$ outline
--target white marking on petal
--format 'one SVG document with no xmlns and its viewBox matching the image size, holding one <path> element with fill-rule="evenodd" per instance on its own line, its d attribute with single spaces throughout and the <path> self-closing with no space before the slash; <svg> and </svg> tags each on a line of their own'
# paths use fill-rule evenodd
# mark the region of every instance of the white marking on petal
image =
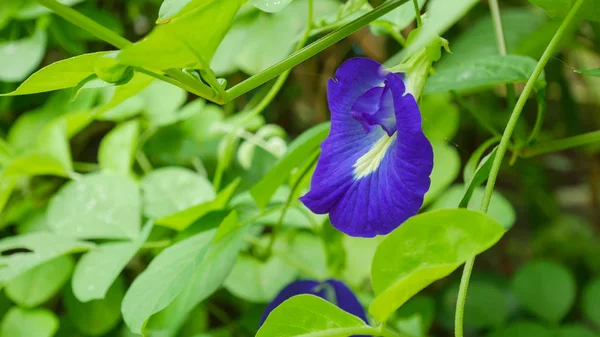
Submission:
<svg viewBox="0 0 600 337">
<path fill-rule="evenodd" d="M 353 166 L 354 170 L 353 175 L 356 181 L 357 180 L 367 176 L 378 169 L 388 149 L 393 142 L 396 137 L 396 132 L 391 137 L 386 134 L 382 137 L 363 155 L 357 160 Z"/>
</svg>

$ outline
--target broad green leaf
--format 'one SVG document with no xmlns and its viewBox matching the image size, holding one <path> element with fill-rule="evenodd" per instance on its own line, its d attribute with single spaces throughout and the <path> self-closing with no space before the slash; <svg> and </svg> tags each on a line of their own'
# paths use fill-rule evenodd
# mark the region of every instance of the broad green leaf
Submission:
<svg viewBox="0 0 600 337">
<path fill-rule="evenodd" d="M 330 123 L 322 123 L 312 128 L 304 133 L 291 143 L 286 153 L 270 171 L 256 184 L 252 187 L 250 192 L 259 207 L 264 208 L 268 205 L 278 187 L 283 184 L 293 169 L 297 167 L 318 148 L 320 143 L 328 136 Z"/>
<path fill-rule="evenodd" d="M 175 17 L 171 19 L 169 23 L 157 26 L 146 38 L 122 51 L 119 55 L 119 60 L 127 65 L 143 66 L 161 70 L 175 68 L 207 68 L 218 46 L 224 37 L 235 15 L 242 4 L 243 0 L 205 0 L 190 3 Z M 172 50 L 177 50 L 176 54 Z"/>
<path fill-rule="evenodd" d="M 163 329 L 174 325 L 176 321 L 184 320 L 195 307 L 219 289 L 233 268 L 238 254 L 244 243 L 243 238 L 247 231 L 247 227 L 239 228 L 237 212 L 232 211 L 221 223 L 213 237 L 207 252 L 198 266 L 194 271 L 192 278 L 169 306 L 152 318 L 148 324 L 150 328 L 159 329 Z"/>
<path fill-rule="evenodd" d="M 419 105 L 421 111 L 423 132 L 431 142 L 440 141 L 449 141 L 453 139 L 459 127 L 460 117 L 460 113 L 450 94 L 434 94 L 423 97 Z"/>
<path fill-rule="evenodd" d="M 570 325 L 561 326 L 558 330 L 555 335 L 557 337 L 598 337 L 598 334 L 594 331 L 583 325 L 575 324 L 568 324 Z"/>
<path fill-rule="evenodd" d="M 428 204 L 435 199 L 438 195 L 446 190 L 454 181 L 458 177 L 460 170 L 460 156 L 454 145 L 450 145 L 445 141 L 439 140 L 432 142 L 432 144 L 434 155 L 434 163 L 433 170 L 430 176 L 431 184 L 429 189 L 425 196 L 424 205 Z"/>
<path fill-rule="evenodd" d="M 74 252 L 79 252 L 87 250 L 95 246 L 90 243 L 75 240 L 71 238 L 56 235 L 44 232 L 35 232 L 28 234 L 8 237 L 0 240 L 0 252 L 3 253 L 0 257 L 0 265 L 4 266 L 0 270 L 0 284 L 9 281 L 35 267 L 62 255 Z M 27 252 L 20 253 L 6 254 L 14 249 L 25 249 Z"/>
<path fill-rule="evenodd" d="M 216 194 L 212 185 L 206 178 L 190 170 L 179 167 L 169 167 L 155 170 L 144 176 L 141 182 L 141 186 L 143 194 L 144 214 L 150 218 L 161 218 L 169 216 L 185 210 L 195 205 L 206 203 L 215 200 Z"/>
<path fill-rule="evenodd" d="M 152 222 L 148 222 L 136 240 L 131 242 L 113 242 L 100 244 L 97 248 L 90 251 L 83 255 L 76 265 L 72 280 L 72 287 L 75 297 L 82 302 L 87 302 L 92 300 L 101 299 L 105 297 L 110 287 L 115 281 L 124 268 L 135 255 L 146 241 L 153 227 Z"/>
<path fill-rule="evenodd" d="M 553 336 L 552 330 L 545 326 L 537 322 L 523 321 L 519 321 L 509 325 L 503 329 L 498 332 L 493 334 L 492 337 L 544 337 Z"/>
<path fill-rule="evenodd" d="M 595 69 L 581 70 L 575 70 L 575 72 L 585 75 L 597 77 L 600 77 L 600 68 L 593 68 Z"/>
<path fill-rule="evenodd" d="M 35 267 L 8 282 L 6 285 L 5 292 L 9 298 L 23 308 L 32 308 L 44 303 L 54 296 L 68 280 L 73 269 L 74 262 L 72 256 L 60 256 Z"/>
<path fill-rule="evenodd" d="M 101 142 L 98 153 L 98 163 L 105 170 L 125 176 L 130 176 L 137 146 L 140 129 L 139 120 L 133 120 L 119 125 L 105 136 Z"/>
<path fill-rule="evenodd" d="M 1 96 L 13 95 L 24 95 L 51 91 L 73 87 L 77 86 L 79 83 L 94 73 L 94 61 L 99 57 L 107 53 L 101 52 L 82 55 L 56 62 L 40 70 L 32 75 L 14 91 L 10 93 Z"/>
<path fill-rule="evenodd" d="M 169 23 L 171 19 L 179 13 L 193 0 L 164 0 L 161 5 L 159 11 L 158 18 L 156 23 L 160 24 Z"/>
<path fill-rule="evenodd" d="M 571 271 L 561 265 L 548 261 L 535 261 L 522 266 L 517 272 L 512 282 L 512 288 L 525 309 L 538 317 L 551 323 L 559 322 L 571 309 L 574 303 L 576 294 L 576 285 L 574 277 Z"/>
<path fill-rule="evenodd" d="M 325 300 L 313 295 L 298 295 L 287 300 L 270 313 L 266 320 L 257 333 L 255 337 L 286 337 L 312 335 L 338 337 L 346 337 L 354 333 L 347 333 L 357 328 L 364 328 L 369 327 L 361 319 L 340 309 L 334 305 Z"/>
<path fill-rule="evenodd" d="M 507 230 L 511 228 L 514 224 L 516 219 L 516 214 L 514 209 L 508 200 L 507 200 L 496 190 L 492 195 L 487 215 L 489 216 L 497 221 Z M 458 208 L 465 195 L 466 187 L 463 185 L 454 185 L 436 199 L 429 208 L 429 210 L 448 209 Z M 479 187 L 473 190 L 469 203 L 466 208 L 476 211 L 480 209 L 485 190 L 483 187 Z"/>
<path fill-rule="evenodd" d="M 95 111 L 95 114 L 101 118 L 106 113 L 110 114 L 111 110 L 117 107 L 128 100 L 137 95 L 155 81 L 153 77 L 140 73 L 135 73 L 133 78 L 127 83 L 123 85 L 107 88 L 107 93 L 105 102 Z"/>
<path fill-rule="evenodd" d="M 96 173 L 86 175 L 75 181 L 69 182 L 58 191 L 50 202 L 47 216 L 49 225 L 55 233 L 70 237 L 92 239 L 135 239 L 140 231 L 141 221 L 141 204 L 138 186 L 128 178 L 116 175 L 104 173 Z"/>
<path fill-rule="evenodd" d="M 250 302 L 261 303 L 267 303 L 273 299 L 278 293 L 282 289 L 296 278 L 296 269 L 285 262 L 276 256 L 271 256 L 267 261 L 261 261 L 249 255 L 240 255 L 236 261 L 235 265 L 225 283 L 225 288 L 235 296 Z"/>
<path fill-rule="evenodd" d="M 148 319 L 154 314 L 164 309 L 178 296 L 191 280 L 206 254 L 215 231 L 213 230 L 198 234 L 168 247 L 152 260 L 148 267 L 133 281 L 125 296 L 121 309 L 124 320 L 132 332 L 140 334 Z"/>
<path fill-rule="evenodd" d="M 224 209 L 235 192 L 241 180 L 237 179 L 225 188 L 219 192 L 214 200 L 202 203 L 191 207 L 176 213 L 156 220 L 156 224 L 162 226 L 174 229 L 180 231 L 185 229 L 191 225 L 195 221 L 210 212 Z"/>
<path fill-rule="evenodd" d="M 600 308 L 597 303 L 600 303 L 600 279 L 595 279 L 583 290 L 582 307 L 583 312 L 586 317 L 590 320 L 595 323 L 597 327 L 600 327 Z"/>
<path fill-rule="evenodd" d="M 0 80 L 7 82 L 19 82 L 23 80 L 35 70 L 41 62 L 45 53 L 47 38 L 46 31 L 38 27 L 33 35 L 27 38 L 19 40 L 0 43 Z"/>
<path fill-rule="evenodd" d="M 384 239 L 375 253 L 371 270 L 371 277 L 376 297 L 369 307 L 370 314 L 380 322 L 385 322 L 393 312 L 413 296 L 431 283 L 448 275 L 467 260 L 488 249 L 502 237 L 504 229 L 498 222 L 483 213 L 462 209 L 440 210 L 417 215 L 411 218 Z"/>
<path fill-rule="evenodd" d="M 144 100 L 145 104 L 143 112 L 144 116 L 149 120 L 152 126 L 163 126 L 178 120 L 177 111 L 185 102 L 187 98 L 187 93 L 185 90 L 166 82 L 155 80 L 148 86 L 144 90 L 140 92 L 139 96 Z"/>
<path fill-rule="evenodd" d="M 502 84 L 518 82 L 526 82 L 533 71 L 537 63 L 534 59 L 524 56 L 509 55 L 505 56 L 491 56 L 441 69 L 428 79 L 425 89 L 425 93 L 444 92 L 453 90 L 460 91 L 470 91 L 483 89 Z"/>
<path fill-rule="evenodd" d="M 87 336 L 101 336 L 114 329 L 121 322 L 120 309 L 124 294 L 124 286 L 121 278 L 117 278 L 106 294 L 105 299 L 99 299 L 83 303 L 76 298 L 70 290 L 65 292 L 64 300 L 67 316 L 79 332 Z"/>
<path fill-rule="evenodd" d="M 293 1 L 291 0 L 250 0 L 253 5 L 261 10 L 265 12 L 272 13 L 278 12 L 282 10 Z"/>
<path fill-rule="evenodd" d="M 59 326 L 59 320 L 51 311 L 44 309 L 38 309 L 28 310 L 14 307 L 3 317 L 0 328 L 0 335 L 4 337 L 53 337 Z"/>
</svg>

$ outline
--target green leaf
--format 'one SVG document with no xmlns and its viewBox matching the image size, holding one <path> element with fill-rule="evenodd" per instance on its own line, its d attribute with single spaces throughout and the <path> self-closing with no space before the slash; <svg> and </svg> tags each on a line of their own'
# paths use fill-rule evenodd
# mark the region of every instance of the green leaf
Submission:
<svg viewBox="0 0 600 337">
<path fill-rule="evenodd" d="M 571 324 L 569 325 L 561 326 L 555 335 L 557 337 L 598 337 L 597 333 L 583 325 L 575 324 Z"/>
<path fill-rule="evenodd" d="M 23 308 L 32 308 L 44 303 L 54 296 L 67 281 L 71 275 L 74 263 L 72 257 L 68 256 L 60 256 L 35 267 L 8 282 L 6 285 L 5 292 L 9 298 Z"/>
<path fill-rule="evenodd" d="M 155 170 L 144 176 L 141 182 L 141 187 L 143 192 L 144 210 L 144 214 L 150 218 L 161 218 L 169 216 L 185 210 L 195 205 L 206 203 L 215 200 L 216 194 L 212 185 L 206 178 L 190 170 L 179 167 L 168 167 Z"/>
<path fill-rule="evenodd" d="M 132 332 L 140 334 L 148 319 L 154 314 L 164 309 L 178 296 L 191 280 L 208 250 L 215 230 L 198 234 L 175 244 L 167 248 L 151 261 L 149 265 L 133 282 L 125 295 L 121 309 L 124 320 Z"/>
<path fill-rule="evenodd" d="M 13 307 L 9 311 L 3 318 L 0 328 L 0 335 L 8 337 L 53 337 L 59 326 L 59 320 L 51 311 L 44 309 L 37 309 L 29 310 Z"/>
<path fill-rule="evenodd" d="M 133 97 L 139 94 L 151 84 L 155 79 L 147 75 L 136 72 L 131 80 L 127 83 L 123 85 L 109 87 L 107 90 L 106 100 L 94 113 L 101 118 L 107 113 L 109 117 L 105 119 L 110 119 L 110 116 L 111 110 L 116 108 Z M 123 116 L 118 116 L 124 119 Z"/>
<path fill-rule="evenodd" d="M 376 24 L 378 22 L 389 23 L 395 26 L 394 29 L 399 31 L 404 29 L 410 25 L 415 20 L 416 16 L 413 1 L 411 0 L 376 20 Z M 426 1 L 424 0 L 418 0 L 419 8 L 422 9 Z"/>
<path fill-rule="evenodd" d="M 138 140 L 140 128 L 139 120 L 133 120 L 119 125 L 105 136 L 101 142 L 98 154 L 98 163 L 103 169 L 125 176 L 130 176 Z"/>
<path fill-rule="evenodd" d="M 455 137 L 459 127 L 460 117 L 460 113 L 450 94 L 434 94 L 425 96 L 419 104 L 421 110 L 423 131 L 429 140 L 433 142 L 438 141 L 443 141 L 447 142 Z"/>
<path fill-rule="evenodd" d="M 412 336 L 425 336 L 427 332 L 433 324 L 436 311 L 436 307 L 435 300 L 431 297 L 423 295 L 417 295 L 405 303 L 396 313 L 397 320 L 390 322 L 390 324 L 395 325 L 399 331 L 404 332 Z M 417 326 L 413 323 L 416 319 Z"/>
<path fill-rule="evenodd" d="M 76 181 L 69 182 L 59 190 L 50 202 L 47 216 L 49 225 L 56 234 L 77 238 L 96 239 L 135 239 L 138 235 L 141 224 L 141 206 L 140 195 L 137 185 L 129 179 L 121 176 L 103 173 L 95 173 L 86 175 Z"/>
<path fill-rule="evenodd" d="M 206 0 L 192 2 L 167 23 L 156 27 L 146 38 L 122 51 L 119 55 L 119 60 L 127 65 L 142 66 L 156 69 L 187 68 L 195 68 L 206 69 L 212 58 L 218 46 L 224 37 L 235 15 L 242 4 L 243 0 Z"/>
<path fill-rule="evenodd" d="M 517 272 L 512 282 L 512 287 L 514 291 L 524 308 L 531 313 L 542 319 L 552 323 L 557 323 L 570 311 L 574 303 L 576 294 L 576 285 L 574 277 L 571 271 L 561 265 L 548 261 L 531 262 L 521 267 Z"/>
<path fill-rule="evenodd" d="M 87 336 L 100 336 L 105 334 L 114 329 L 120 322 L 120 308 L 124 295 L 124 287 L 122 279 L 118 278 L 110 288 L 106 294 L 106 298 L 91 301 L 86 303 L 79 302 L 71 291 L 66 291 L 64 300 L 67 316 L 79 332 Z"/>
<path fill-rule="evenodd" d="M 236 211 L 232 211 L 221 223 L 214 234 L 208 251 L 203 258 L 201 262 L 195 270 L 191 279 L 172 303 L 168 306 L 163 311 L 152 317 L 148 325 L 151 328 L 162 328 L 174 326 L 176 322 L 184 320 L 189 313 L 199 304 L 219 289 L 233 268 L 238 254 L 244 243 L 244 235 L 246 235 L 247 227 L 240 228 L 237 213 Z"/>
<path fill-rule="evenodd" d="M 156 23 L 160 24 L 163 23 L 167 23 L 189 4 L 193 0 L 164 0 L 161 5 Z"/>
<path fill-rule="evenodd" d="M 19 82 L 23 80 L 35 70 L 41 62 L 45 53 L 47 38 L 46 32 L 42 29 L 38 27 L 33 35 L 27 38 L 19 40 L 0 43 L 0 80 L 7 82 Z"/>
<path fill-rule="evenodd" d="M 106 52 L 101 52 L 82 55 L 56 62 L 40 70 L 32 75 L 14 91 L 10 93 L 1 95 L 0 96 L 5 96 L 24 95 L 45 92 L 74 87 L 82 81 L 94 73 L 94 63 L 97 58 L 106 54 Z"/>
<path fill-rule="evenodd" d="M 566 16 L 576 1 L 574 0 L 528 0 L 533 4 L 544 9 L 550 17 L 557 17 L 561 18 Z M 578 14 L 583 18 L 592 20 L 596 21 L 600 21 L 600 8 L 596 2 L 592 0 L 584 1 L 584 2 Z"/>
<path fill-rule="evenodd" d="M 286 153 L 270 171 L 256 184 L 252 187 L 250 192 L 259 207 L 264 208 L 268 205 L 278 187 L 284 183 L 292 170 L 303 163 L 305 159 L 309 157 L 318 148 L 320 144 L 328 135 L 330 123 L 322 123 L 305 132 L 290 144 Z"/>
<path fill-rule="evenodd" d="M 507 230 L 513 226 L 516 220 L 516 214 L 514 209 L 508 200 L 507 200 L 496 190 L 492 195 L 492 196 L 487 214 L 489 216 L 497 221 Z M 446 192 L 439 196 L 435 202 L 430 205 L 429 210 L 448 209 L 458 208 L 465 195 L 466 187 L 463 185 L 459 184 L 451 187 Z M 482 202 L 485 191 L 484 187 L 477 187 L 473 192 L 467 207 L 466 208 L 473 210 L 479 210 Z"/>
<path fill-rule="evenodd" d="M 152 222 L 148 222 L 145 226 L 137 239 L 132 242 L 113 242 L 100 244 L 97 248 L 90 251 L 83 255 L 76 265 L 72 280 L 72 287 L 75 297 L 82 302 L 105 298 L 108 290 L 128 263 L 136 254 L 147 239 L 150 234 L 153 227 Z"/>
<path fill-rule="evenodd" d="M 16 17 L 21 20 L 29 20 L 34 19 L 43 15 L 51 13 L 51 11 L 45 7 L 39 4 L 34 1 L 28 0 L 20 0 L 21 3 L 25 3 L 21 7 Z M 86 0 L 56 0 L 60 3 L 67 6 L 72 6 L 80 3 Z"/>
<path fill-rule="evenodd" d="M 289 5 L 292 1 L 293 0 L 250 0 L 251 3 L 256 7 L 265 12 L 272 13 L 278 12 L 282 10 Z"/>
<path fill-rule="evenodd" d="M 155 80 L 148 86 L 144 90 L 140 92 L 139 96 L 144 100 L 145 104 L 143 111 L 144 116 L 149 120 L 151 125 L 157 127 L 167 125 L 177 121 L 178 117 L 178 110 L 185 102 L 187 98 L 187 93 L 185 90 L 166 82 Z"/>
<path fill-rule="evenodd" d="M 595 69 L 581 70 L 575 70 L 576 73 L 579 73 L 585 75 L 597 77 L 600 77 L 600 68 L 593 68 Z"/>
<path fill-rule="evenodd" d="M 600 279 L 596 279 L 588 285 L 586 287 L 583 292 L 582 303 L 582 310 L 585 316 L 590 320 L 595 323 L 597 327 L 600 327 L 600 307 L 598 307 L 598 303 L 600 303 Z"/>
<path fill-rule="evenodd" d="M 472 196 L 475 189 L 482 185 L 488 178 L 491 170 L 494 159 L 496 155 L 497 147 L 495 147 L 490 154 L 483 158 L 483 159 L 475 171 L 471 180 L 466 182 L 467 184 L 467 188 L 464 195 L 459 204 L 458 208 L 467 208 Z"/>
<path fill-rule="evenodd" d="M 493 335 L 493 337 L 544 337 L 553 336 L 552 331 L 548 328 L 537 322 L 520 321 L 511 324 L 506 327 Z"/>
<path fill-rule="evenodd" d="M 270 313 L 266 320 L 257 333 L 255 337 L 286 337 L 312 335 L 326 336 L 345 337 L 354 334 L 357 328 L 369 328 L 361 319 L 340 309 L 334 305 L 325 300 L 313 295 L 298 295 L 287 300 Z"/>
<path fill-rule="evenodd" d="M 440 69 L 428 79 L 425 89 L 425 93 L 444 92 L 453 90 L 460 91 L 470 91 L 482 89 L 502 84 L 527 81 L 537 63 L 534 59 L 524 56 L 508 55 L 506 56 L 491 56 L 471 61 Z"/>
<path fill-rule="evenodd" d="M 371 269 L 371 277 L 376 297 L 369 307 L 370 314 L 380 322 L 385 322 L 393 312 L 413 296 L 431 283 L 448 275 L 467 260 L 488 249 L 502 237 L 504 230 L 498 222 L 483 213 L 462 209 L 432 211 L 411 218 L 384 239 L 376 251 Z"/>
<path fill-rule="evenodd" d="M 282 289 L 296 278 L 296 269 L 288 265 L 287 263 L 276 256 L 272 256 L 266 261 L 261 261 L 251 256 L 245 255 L 240 255 L 237 260 L 234 267 L 225 283 L 225 288 L 235 296 L 250 302 L 261 303 L 266 303 L 272 300 L 277 294 Z"/>
<path fill-rule="evenodd" d="M 156 224 L 162 226 L 181 231 L 187 228 L 195 221 L 210 212 L 224 209 L 235 192 L 241 181 L 242 180 L 238 178 L 218 193 L 217 197 L 213 200 L 196 205 L 176 213 L 156 220 Z"/>
<path fill-rule="evenodd" d="M 430 188 L 425 195 L 424 205 L 428 204 L 435 199 L 438 195 L 446 190 L 455 180 L 458 176 L 460 171 L 460 156 L 454 145 L 447 144 L 447 141 L 434 141 L 432 144 L 434 155 L 434 163 L 433 170 L 430 176 L 431 182 Z"/>
<path fill-rule="evenodd" d="M 0 270 L 0 284 L 9 281 L 35 267 L 62 255 L 74 252 L 79 252 L 87 250 L 95 246 L 92 244 L 75 240 L 71 238 L 55 235 L 43 232 L 36 232 L 28 234 L 8 237 L 0 241 L 0 253 L 4 253 L 0 257 L 0 265 L 4 266 Z M 14 249 L 24 249 L 27 251 L 23 253 L 6 254 Z"/>
</svg>

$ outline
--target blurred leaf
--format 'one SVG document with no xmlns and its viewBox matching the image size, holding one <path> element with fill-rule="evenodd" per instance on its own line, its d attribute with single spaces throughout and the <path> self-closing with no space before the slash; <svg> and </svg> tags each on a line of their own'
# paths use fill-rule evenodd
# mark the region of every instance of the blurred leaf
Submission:
<svg viewBox="0 0 600 337">
<path fill-rule="evenodd" d="M 533 4 L 544 9 L 550 17 L 565 17 L 569 12 L 572 7 L 576 1 L 574 0 L 528 0 Z M 600 7 L 598 7 L 596 2 L 592 0 L 593 1 L 584 1 L 582 6 L 579 12 L 579 15 L 587 19 L 596 21 L 600 21 Z"/>
<path fill-rule="evenodd" d="M 460 156 L 454 145 L 447 144 L 447 141 L 434 141 L 432 144 L 434 155 L 434 163 L 433 170 L 430 176 L 431 182 L 430 188 L 425 195 L 424 205 L 428 204 L 435 199 L 438 195 L 446 190 L 455 180 L 458 176 L 460 171 Z"/>
<path fill-rule="evenodd" d="M 136 254 L 148 238 L 153 227 L 152 222 L 148 222 L 145 226 L 136 240 L 131 242 L 112 242 L 100 244 L 97 248 L 90 251 L 83 255 L 76 265 L 72 280 L 72 287 L 75 297 L 82 302 L 105 298 L 107 292 L 119 275 L 129 262 Z"/>
<path fill-rule="evenodd" d="M 224 37 L 235 15 L 242 4 L 242 0 L 206 0 L 208 1 L 192 2 L 187 6 L 175 17 L 171 19 L 169 23 L 157 26 L 148 36 L 139 42 L 123 50 L 119 55 L 119 60 L 127 65 L 142 66 L 161 70 L 175 68 L 198 68 L 203 69 L 207 68 L 218 46 Z M 177 50 L 176 54 L 172 50 Z"/>
<path fill-rule="evenodd" d="M 596 279 L 593 281 L 584 288 L 582 298 L 582 310 L 585 316 L 594 323 L 598 327 L 600 327 L 600 306 L 597 304 L 600 303 L 600 279 Z"/>
<path fill-rule="evenodd" d="M 106 52 L 94 53 L 81 55 L 71 58 L 53 63 L 33 74 L 14 91 L 10 93 L 1 96 L 14 95 L 24 95 L 51 91 L 73 87 L 77 86 L 79 83 L 94 73 L 94 61 L 99 57 L 106 54 Z"/>
<path fill-rule="evenodd" d="M 26 308 L 32 308 L 44 303 L 54 296 L 70 278 L 74 263 L 72 256 L 60 256 L 35 267 L 8 282 L 5 290 L 8 297 L 20 306 Z"/>
<path fill-rule="evenodd" d="M 14 41 L 0 42 L 0 80 L 7 82 L 19 82 L 23 80 L 37 68 L 43 59 L 45 53 L 47 36 L 45 31 L 38 27 L 33 35 L 24 39 Z"/>
<path fill-rule="evenodd" d="M 16 18 L 23 20 L 29 20 L 34 19 L 45 14 L 51 13 L 51 11 L 45 7 L 36 3 L 35 1 L 31 0 L 19 0 L 22 4 Z M 87 0 L 56 0 L 60 3 L 67 6 L 72 6 L 81 3 Z"/>
<path fill-rule="evenodd" d="M 317 149 L 320 144 L 326 137 L 329 132 L 329 123 L 322 123 L 305 132 L 290 144 L 286 153 L 270 171 L 256 184 L 251 188 L 250 192 L 259 207 L 264 208 L 268 205 L 273 195 L 279 186 L 283 184 L 292 170 L 301 164 L 311 153 Z"/>
<path fill-rule="evenodd" d="M 512 288 L 523 306 L 527 310 L 538 317 L 551 323 L 559 322 L 571 309 L 575 301 L 576 289 L 575 279 L 570 270 L 558 264 L 548 261 L 531 262 L 521 267 L 517 272 L 512 282 Z"/>
<path fill-rule="evenodd" d="M 522 321 L 511 324 L 492 335 L 494 337 L 545 337 L 552 336 L 552 330 L 536 322 Z"/>
<path fill-rule="evenodd" d="M 101 336 L 114 329 L 121 322 L 120 309 L 124 294 L 124 287 L 122 279 L 118 278 L 108 290 L 104 299 L 95 300 L 85 303 L 78 301 L 71 291 L 66 291 L 64 303 L 66 308 L 67 316 L 74 325 L 78 331 L 87 336 Z"/>
<path fill-rule="evenodd" d="M 560 327 L 555 335 L 557 337 L 598 337 L 597 333 L 582 325 L 574 324 L 569 325 L 565 325 Z"/>
<path fill-rule="evenodd" d="M 70 237 L 92 239 L 134 239 L 138 236 L 141 224 L 141 202 L 138 187 L 134 182 L 125 177 L 103 173 L 86 174 L 78 180 L 67 183 L 54 196 L 50 202 L 47 216 L 49 225 L 55 233 Z"/>
<path fill-rule="evenodd" d="M 128 117 L 122 115 L 123 111 L 117 111 L 111 110 L 116 108 L 133 97 L 139 94 L 152 83 L 155 79 L 147 75 L 136 72 L 131 80 L 127 83 L 122 85 L 109 87 L 105 89 L 106 91 L 105 100 L 101 106 L 94 113 L 102 119 L 105 113 L 110 113 L 106 119 L 124 120 Z"/>
<path fill-rule="evenodd" d="M 271 312 L 256 334 L 257 337 L 287 336 L 285 337 L 300 336 L 321 333 L 322 336 L 334 336 L 345 337 L 349 335 L 340 331 L 346 328 L 354 328 L 369 327 L 361 319 L 340 309 L 334 305 L 325 300 L 313 295 L 298 295 L 287 300 L 280 305 Z M 302 326 L 298 328 L 298 322 L 303 322 Z M 326 335 L 324 331 L 329 331 Z"/>
<path fill-rule="evenodd" d="M 151 126 L 163 126 L 177 121 L 177 111 L 184 103 L 187 97 L 187 93 L 185 90 L 166 82 L 155 80 L 138 95 L 145 101 L 145 107 L 143 111 L 144 115 L 150 122 Z"/>
<path fill-rule="evenodd" d="M 471 198 L 475 190 L 485 182 L 489 177 L 493 162 L 495 158 L 496 154 L 497 147 L 490 152 L 490 154 L 483 158 L 477 167 L 473 176 L 470 181 L 465 181 L 467 187 L 464 195 L 459 204 L 459 208 L 468 208 Z"/>
<path fill-rule="evenodd" d="M 594 68 L 596 69 L 582 70 L 575 70 L 575 72 L 585 75 L 591 76 L 600 77 L 600 68 Z"/>
<path fill-rule="evenodd" d="M 408 1 L 408 2 L 388 13 L 376 20 L 376 22 L 384 22 L 389 23 L 393 25 L 395 30 L 402 30 L 409 26 L 416 18 L 416 16 L 413 1 Z M 419 6 L 422 9 L 426 1 L 427 0 L 418 0 Z"/>
<path fill-rule="evenodd" d="M 326 256 L 327 268 L 330 276 L 338 278 L 343 273 L 346 268 L 346 260 L 348 255 L 344 246 L 344 241 L 345 235 L 333 227 L 329 221 L 327 221 L 322 228 L 322 234 L 320 235 Z"/>
<path fill-rule="evenodd" d="M 0 257 L 0 264 L 4 267 L 0 269 L 0 284 L 9 281 L 39 265 L 65 254 L 84 251 L 94 247 L 93 244 L 65 237 L 43 232 L 36 232 L 28 234 L 8 237 L 0 240 L 0 252 L 3 254 Z"/>
<path fill-rule="evenodd" d="M 98 163 L 105 170 L 125 176 L 130 176 L 139 137 L 140 126 L 138 120 L 134 120 L 119 125 L 106 135 L 101 142 L 98 154 Z"/>
<path fill-rule="evenodd" d="M 8 337 L 52 337 L 58 329 L 59 325 L 58 318 L 51 311 L 44 309 L 37 309 L 29 310 L 13 307 L 9 311 L 3 318 L 0 328 L 0 335 Z"/>
<path fill-rule="evenodd" d="M 156 224 L 162 226 L 181 231 L 185 229 L 198 219 L 210 212 L 224 209 L 235 192 L 241 180 L 238 178 L 218 193 L 214 200 L 198 204 L 176 213 L 156 220 Z"/>
<path fill-rule="evenodd" d="M 194 172 L 184 168 L 178 167 L 169 167 L 155 170 L 144 176 L 141 182 L 141 187 L 143 192 L 144 210 L 144 214 L 150 218 L 160 218 L 167 217 L 190 208 L 195 205 L 201 204 L 213 201 L 216 196 L 213 186 L 206 178 Z"/>
<path fill-rule="evenodd" d="M 471 61 L 440 69 L 428 79 L 425 89 L 425 93 L 444 92 L 453 90 L 460 91 L 471 91 L 490 87 L 502 84 L 518 82 L 526 82 L 533 71 L 537 63 L 534 59 L 524 56 L 508 55 L 506 56 L 491 56 Z"/>
<path fill-rule="evenodd" d="M 467 260 L 488 249 L 502 237 L 504 230 L 500 224 L 485 214 L 464 209 L 455 209 L 451 210 L 439 210 L 418 215 L 411 218 L 385 238 L 376 250 L 371 269 L 371 277 L 376 297 L 369 307 L 369 313 L 380 322 L 385 322 L 393 312 L 413 296 L 431 283 L 448 275 Z"/>
<path fill-rule="evenodd" d="M 419 104 L 423 121 L 422 123 L 423 131 L 429 140 L 433 142 L 438 141 L 448 141 L 454 138 L 458 130 L 460 122 L 460 114 L 457 106 L 453 103 L 451 95 L 446 94 L 438 94 L 426 95 Z"/>
<path fill-rule="evenodd" d="M 282 10 L 288 6 L 292 1 L 293 0 L 250 0 L 253 5 L 261 10 L 265 12 L 273 13 L 278 12 Z"/>
<path fill-rule="evenodd" d="M 428 296 L 422 295 L 418 295 L 412 298 L 399 308 L 395 315 L 394 325 L 401 331 L 410 334 L 407 330 L 411 330 L 414 336 L 425 336 L 427 331 L 429 330 L 434 321 L 435 311 L 435 300 Z M 416 329 L 413 328 L 412 320 L 417 317 L 418 325 Z M 418 333 L 414 334 L 414 330 L 418 330 Z"/>
</svg>

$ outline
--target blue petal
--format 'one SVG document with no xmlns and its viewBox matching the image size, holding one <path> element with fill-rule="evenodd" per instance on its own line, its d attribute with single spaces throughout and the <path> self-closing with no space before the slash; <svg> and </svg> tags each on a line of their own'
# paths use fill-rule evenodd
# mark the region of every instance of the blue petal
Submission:
<svg viewBox="0 0 600 337">
<path fill-rule="evenodd" d="M 369 237 L 387 234 L 419 211 L 430 183 L 429 176 L 433 166 L 433 152 L 429 142 L 422 132 L 420 111 L 413 96 L 407 93 L 400 75 L 383 72 L 380 63 L 367 59 L 358 58 L 349 60 L 338 69 L 334 79 L 328 82 L 328 98 L 332 122 L 329 136 L 321 145 L 322 151 L 311 184 L 311 190 L 300 200 L 312 211 L 319 214 L 329 213 L 332 225 L 350 236 Z M 386 126 L 390 116 L 386 115 L 385 100 L 381 100 L 382 106 L 370 109 L 364 105 L 369 99 L 373 101 L 382 84 L 389 90 L 392 98 L 396 132 L 390 137 Z M 365 119 L 356 118 L 352 107 L 375 112 L 378 114 L 361 114 Z M 373 115 L 373 123 L 381 125 L 367 131 L 363 122 Z"/>
</svg>

